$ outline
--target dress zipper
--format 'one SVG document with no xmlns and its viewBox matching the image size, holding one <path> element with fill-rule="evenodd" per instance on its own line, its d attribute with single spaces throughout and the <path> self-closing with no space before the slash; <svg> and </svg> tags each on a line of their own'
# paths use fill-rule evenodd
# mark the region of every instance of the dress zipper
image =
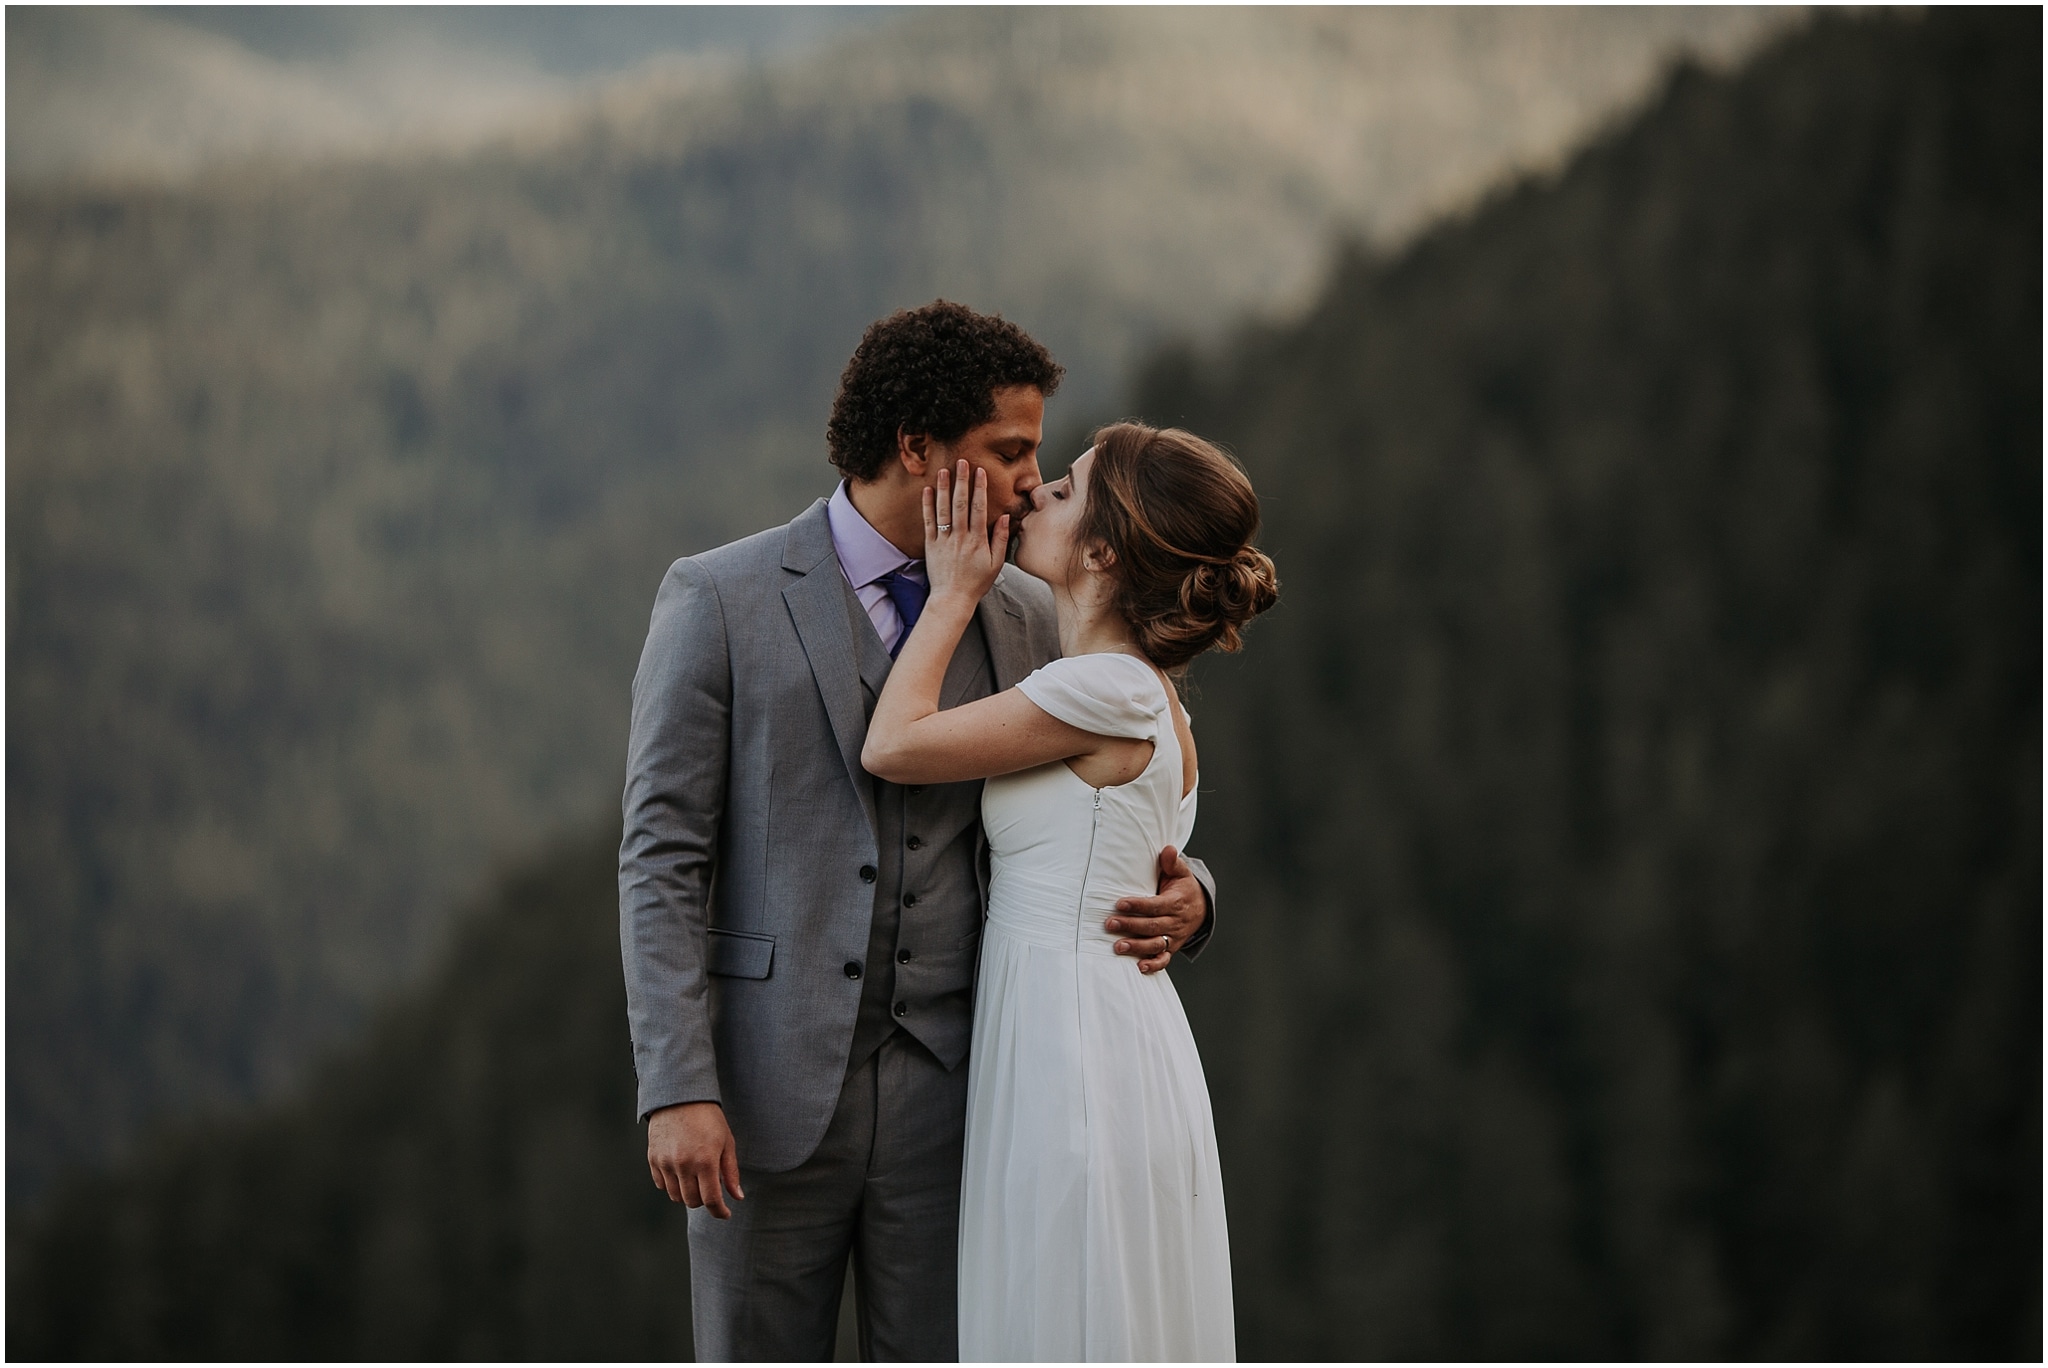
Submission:
<svg viewBox="0 0 2048 1368">
<path fill-rule="evenodd" d="M 1093 850 L 1099 830 L 1100 812 L 1102 801 L 1101 791 L 1097 788 L 1092 794 L 1091 830 L 1087 856 L 1084 861 L 1083 874 L 1077 909 L 1075 947 L 1078 952 L 1086 909 L 1086 897 L 1092 865 Z"/>
<path fill-rule="evenodd" d="M 1074 968 L 1077 1009 L 1085 991 L 1081 982 L 1083 971 L 1080 943 L 1086 918 L 1087 893 L 1092 869 L 1093 851 L 1099 830 L 1102 791 L 1095 789 L 1092 796 L 1091 830 L 1087 856 L 1084 863 L 1076 917 L 1074 953 Z M 1087 1080 L 1084 1061 L 1081 1092 L 1082 1122 L 1084 1133 L 1088 1131 Z M 1085 1059 L 1087 1048 L 1085 1015 L 1076 1024 Z M 1082 1286 L 1087 1286 L 1088 1271 L 1085 1240 L 1082 1252 Z M 1087 1166 L 1083 1165 L 1084 1210 L 1093 1194 L 1087 1188 Z M 1081 1309 L 1081 1336 L 1085 1346 L 1087 1333 L 1085 1304 Z"/>
</svg>

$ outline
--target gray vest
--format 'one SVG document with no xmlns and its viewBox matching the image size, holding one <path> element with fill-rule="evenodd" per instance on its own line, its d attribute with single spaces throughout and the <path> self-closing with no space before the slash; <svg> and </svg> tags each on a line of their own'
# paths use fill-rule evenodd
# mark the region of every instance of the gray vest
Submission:
<svg viewBox="0 0 2048 1368">
<path fill-rule="evenodd" d="M 899 1027 L 917 1039 L 949 1070 L 967 1056 L 972 1024 L 972 998 L 985 883 L 979 828 L 982 781 L 904 786 L 870 778 L 875 805 L 878 855 L 871 927 L 849 1069 L 858 1066 Z M 979 622 L 971 620 L 953 657 L 942 693 L 963 703 L 985 698 L 993 691 L 993 669 Z M 850 586 L 846 594 L 863 683 L 864 712 L 870 717 L 893 662 Z"/>
</svg>

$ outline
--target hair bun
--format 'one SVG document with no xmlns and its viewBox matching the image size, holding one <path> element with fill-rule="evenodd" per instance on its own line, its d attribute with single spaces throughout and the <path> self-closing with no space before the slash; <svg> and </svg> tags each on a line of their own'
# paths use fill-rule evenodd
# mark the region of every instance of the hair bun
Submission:
<svg viewBox="0 0 2048 1368">
<path fill-rule="evenodd" d="M 1179 609 L 1188 626 L 1208 638 L 1212 647 L 1231 653 L 1241 648 L 1241 628 L 1254 617 L 1272 607 L 1278 596 L 1277 576 L 1272 560 L 1257 548 L 1249 545 L 1239 548 L 1227 561 L 1198 563 L 1186 575 L 1179 589 Z"/>
<path fill-rule="evenodd" d="M 1097 431 L 1082 532 L 1115 552 L 1117 609 L 1132 626 L 1140 649 L 1161 668 L 1175 672 L 1206 650 L 1239 651 L 1244 625 L 1277 602 L 1278 584 L 1272 560 L 1250 543 L 1258 524 L 1258 501 L 1244 472 L 1222 450 L 1190 433 L 1126 422 Z"/>
</svg>

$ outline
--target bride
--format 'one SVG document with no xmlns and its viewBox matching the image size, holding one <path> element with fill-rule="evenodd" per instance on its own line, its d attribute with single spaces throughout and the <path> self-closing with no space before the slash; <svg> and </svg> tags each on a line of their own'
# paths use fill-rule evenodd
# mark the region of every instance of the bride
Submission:
<svg viewBox="0 0 2048 1368">
<path fill-rule="evenodd" d="M 1212 1114 L 1198 1054 L 1171 980 L 1117 957 L 1101 924 L 1119 898 L 1154 891 L 1157 851 L 1185 845 L 1195 820 L 1195 738 L 1171 682 L 1205 649 L 1238 650 L 1242 625 L 1277 599 L 1273 563 L 1252 545 L 1258 502 L 1243 472 L 1217 448 L 1188 433 L 1123 422 L 1102 430 L 1063 480 L 1038 487 L 1021 530 L 1016 564 L 1053 588 L 1063 655 L 1002 694 L 946 711 L 937 706 L 942 679 L 965 626 L 1002 567 L 1010 517 L 988 527 L 985 478 L 963 462 L 924 497 L 928 600 L 893 667 L 869 725 L 863 763 L 872 774 L 905 785 L 987 778 L 982 807 L 993 867 L 975 1006 L 960 1224 L 959 1341 L 962 1360 L 1228 1360 L 1236 1357 L 1227 1234 Z"/>
</svg>

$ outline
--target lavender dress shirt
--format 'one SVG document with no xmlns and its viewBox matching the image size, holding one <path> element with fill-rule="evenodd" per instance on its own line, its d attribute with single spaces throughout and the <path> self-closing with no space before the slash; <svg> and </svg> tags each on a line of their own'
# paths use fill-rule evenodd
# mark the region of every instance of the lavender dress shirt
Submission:
<svg viewBox="0 0 2048 1368">
<path fill-rule="evenodd" d="M 867 521 L 850 500 L 846 482 L 842 480 L 828 502 L 827 515 L 836 557 L 844 575 L 868 615 L 885 649 L 893 654 L 903 633 L 901 616 L 880 580 L 892 571 L 905 570 L 911 578 L 925 582 L 923 561 L 906 556 Z"/>
</svg>

